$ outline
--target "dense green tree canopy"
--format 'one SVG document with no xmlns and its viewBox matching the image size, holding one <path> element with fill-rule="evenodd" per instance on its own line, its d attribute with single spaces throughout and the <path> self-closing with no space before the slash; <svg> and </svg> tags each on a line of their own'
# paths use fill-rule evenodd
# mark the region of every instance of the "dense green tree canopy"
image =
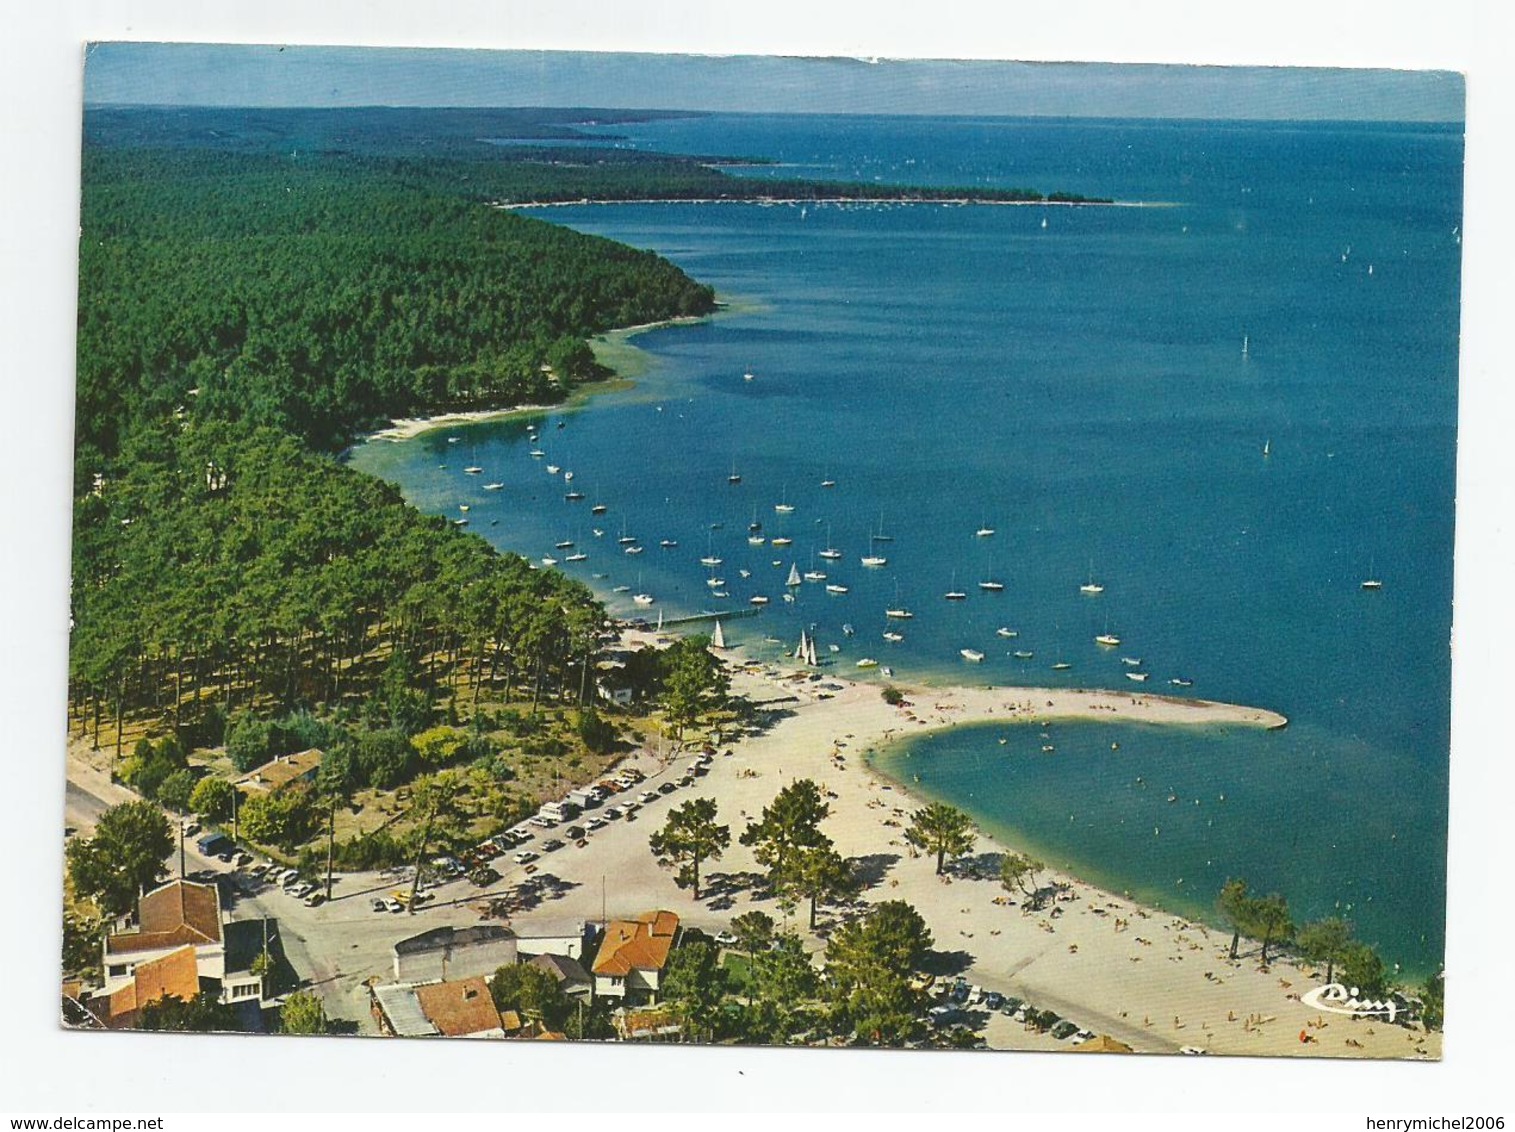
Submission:
<svg viewBox="0 0 1515 1132">
<path fill-rule="evenodd" d="M 68 871 L 76 892 L 96 900 L 107 914 L 119 915 L 132 910 L 141 891 L 151 888 L 167 875 L 166 859 L 173 850 L 175 842 L 171 826 L 159 807 L 150 801 L 123 803 L 109 808 L 100 816 L 93 838 L 75 838 L 67 844 L 66 853 Z"/>
<path fill-rule="evenodd" d="M 687 868 L 687 878 L 695 898 L 699 900 L 700 866 L 704 861 L 718 860 L 731 841 L 730 827 L 717 823 L 717 805 L 714 799 L 702 797 L 685 802 L 671 811 L 663 827 L 650 835 L 649 844 L 654 856 L 682 866 L 680 880 L 686 879 L 683 870 Z"/>
<path fill-rule="evenodd" d="M 913 813 L 905 833 L 906 838 L 912 845 L 936 856 L 936 873 L 941 875 L 947 855 L 957 856 L 971 851 L 975 842 L 972 821 L 968 815 L 955 807 L 942 803 L 932 803 Z"/>
</svg>

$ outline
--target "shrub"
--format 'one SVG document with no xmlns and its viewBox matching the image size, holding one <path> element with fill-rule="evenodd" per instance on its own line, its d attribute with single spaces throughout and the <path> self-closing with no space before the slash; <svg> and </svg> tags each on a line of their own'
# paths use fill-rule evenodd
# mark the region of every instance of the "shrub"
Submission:
<svg viewBox="0 0 1515 1132">
<path fill-rule="evenodd" d="M 204 818 L 214 821 L 230 817 L 232 810 L 232 801 L 235 789 L 230 783 L 220 778 L 206 777 L 194 786 L 188 800 L 189 808 Z"/>
</svg>

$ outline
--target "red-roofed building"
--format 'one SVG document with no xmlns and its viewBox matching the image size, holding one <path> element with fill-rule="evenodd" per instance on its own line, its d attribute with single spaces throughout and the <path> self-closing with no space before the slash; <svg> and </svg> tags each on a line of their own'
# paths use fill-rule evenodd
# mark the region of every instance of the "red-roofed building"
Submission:
<svg viewBox="0 0 1515 1132">
<path fill-rule="evenodd" d="M 194 946 L 184 945 L 162 956 L 136 963 L 130 978 L 117 982 L 114 989 L 97 993 L 87 1002 L 87 1008 L 107 1029 L 129 1029 L 135 1026 L 143 1008 L 171 996 L 192 1003 L 201 993 L 198 958 Z"/>
<path fill-rule="evenodd" d="M 263 979 L 245 970 L 228 973 L 225 935 L 218 890 L 215 886 L 175 879 L 144 895 L 139 902 L 137 922 L 129 929 L 106 934 L 103 945 L 102 966 L 105 982 L 97 997 L 112 997 L 134 983 L 138 969 L 187 948 L 195 959 L 198 979 L 210 980 L 219 985 L 219 998 L 224 1003 L 262 997 Z"/>
<path fill-rule="evenodd" d="M 680 918 L 672 911 L 660 910 L 645 913 L 632 921 L 613 921 L 607 926 L 592 967 L 595 994 L 619 998 L 656 998 L 660 989 L 662 973 L 677 939 Z"/>
</svg>

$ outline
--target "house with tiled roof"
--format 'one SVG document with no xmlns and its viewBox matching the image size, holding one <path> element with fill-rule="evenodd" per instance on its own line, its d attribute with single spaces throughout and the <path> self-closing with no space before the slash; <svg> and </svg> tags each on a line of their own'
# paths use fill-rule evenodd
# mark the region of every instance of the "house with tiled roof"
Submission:
<svg viewBox="0 0 1515 1132">
<path fill-rule="evenodd" d="M 505 1038 L 506 1030 L 500 1012 L 496 1009 L 486 981 L 479 976 L 466 979 L 416 984 L 396 984 L 370 987 L 371 1011 L 382 1033 L 388 1036 L 425 1037 Z"/>
<path fill-rule="evenodd" d="M 611 922 L 607 925 L 592 967 L 595 994 L 609 997 L 655 1000 L 660 989 L 662 974 L 679 933 L 679 917 L 671 911 L 659 910 L 642 914 L 636 920 Z"/>
<path fill-rule="evenodd" d="M 103 987 L 96 997 L 114 995 L 133 983 L 138 969 L 187 948 L 195 959 L 197 979 L 210 981 L 221 1002 L 230 1002 L 262 997 L 263 979 L 249 970 L 228 970 L 225 933 L 218 889 L 214 886 L 180 879 L 168 882 L 140 898 L 136 922 L 105 935 L 102 948 Z"/>
<path fill-rule="evenodd" d="M 563 994 L 575 1000 L 590 998 L 594 981 L 577 960 L 565 955 L 543 954 L 534 957 L 528 961 L 528 965 L 541 969 L 552 977 Z"/>
<path fill-rule="evenodd" d="M 197 999 L 202 990 L 199 973 L 199 961 L 194 947 L 186 944 L 161 956 L 136 963 L 130 977 L 116 982 L 113 989 L 98 992 L 89 998 L 85 1004 L 90 1013 L 107 1029 L 134 1029 L 143 1008 L 173 996 L 187 1003 Z"/>
<path fill-rule="evenodd" d="M 236 781 L 235 785 L 244 792 L 274 793 L 296 782 L 315 782 L 323 757 L 322 750 L 313 748 L 305 751 L 278 757 L 256 768 Z"/>
</svg>

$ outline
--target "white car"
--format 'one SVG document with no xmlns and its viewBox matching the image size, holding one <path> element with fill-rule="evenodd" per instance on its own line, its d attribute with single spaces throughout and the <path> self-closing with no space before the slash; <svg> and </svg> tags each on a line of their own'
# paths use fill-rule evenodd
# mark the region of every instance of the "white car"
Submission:
<svg viewBox="0 0 1515 1132">
<path fill-rule="evenodd" d="M 656 791 L 648 790 L 638 796 L 638 801 L 644 804 L 652 803 L 658 800 L 659 795 Z"/>
<path fill-rule="evenodd" d="M 516 864 L 523 865 L 531 863 L 539 858 L 539 854 L 529 850 L 524 850 L 513 855 L 513 860 Z"/>
<path fill-rule="evenodd" d="M 728 930 L 723 930 L 715 934 L 714 938 L 717 943 L 724 946 L 730 946 L 735 945 L 738 941 L 738 937 L 732 932 Z"/>
</svg>

